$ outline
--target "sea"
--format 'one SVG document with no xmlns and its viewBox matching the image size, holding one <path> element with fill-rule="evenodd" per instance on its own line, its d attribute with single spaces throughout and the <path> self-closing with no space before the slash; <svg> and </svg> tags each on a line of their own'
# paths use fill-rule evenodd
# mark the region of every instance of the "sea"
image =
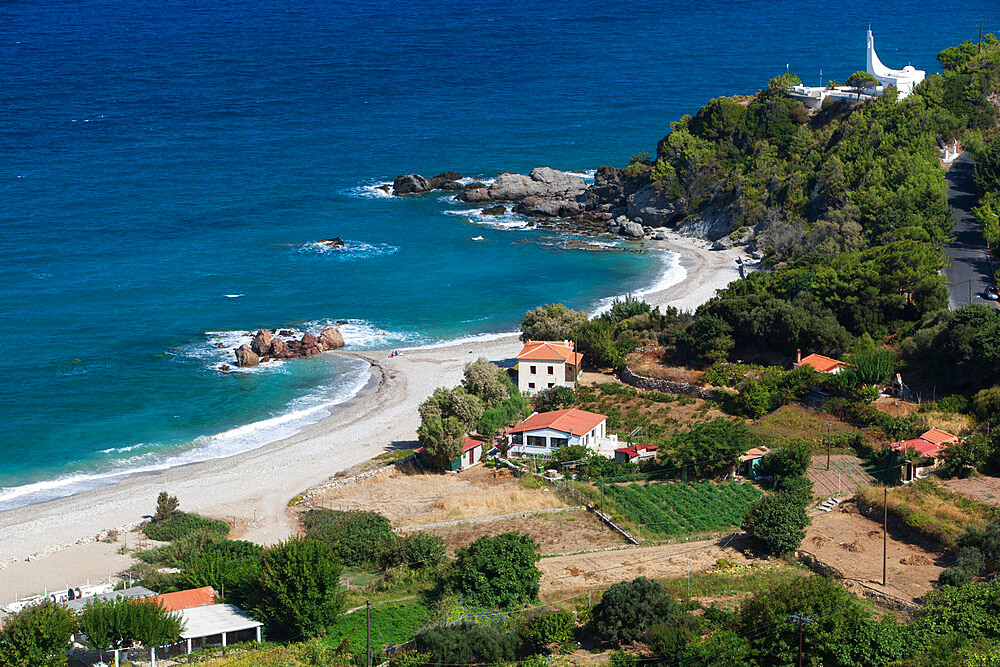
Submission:
<svg viewBox="0 0 1000 667">
<path fill-rule="evenodd" d="M 62 497 L 134 474 L 237 453 L 295 433 L 359 391 L 369 378 L 365 361 L 334 354 L 226 373 L 219 368 L 261 327 L 311 331 L 339 322 L 349 350 L 386 351 L 513 332 L 526 310 L 551 301 L 594 312 L 614 296 L 690 280 L 675 253 L 643 250 L 613 238 L 580 239 L 584 248 L 566 249 L 554 235 L 515 215 L 491 217 L 443 192 L 397 199 L 379 189 L 398 174 L 455 171 L 478 181 L 543 165 L 591 176 L 600 165 L 624 166 L 635 152 L 651 152 L 675 120 L 717 95 L 752 92 L 787 70 L 809 83 L 842 80 L 865 66 L 865 31 L 871 24 L 882 61 L 936 71 L 938 50 L 999 26 L 992 1 L 748 2 L 468 1 L 416 4 L 382 1 L 9 0 L 0 4 L 0 389 L 0 510 Z M 316 242 L 333 236 L 347 245 L 335 251 Z"/>
</svg>

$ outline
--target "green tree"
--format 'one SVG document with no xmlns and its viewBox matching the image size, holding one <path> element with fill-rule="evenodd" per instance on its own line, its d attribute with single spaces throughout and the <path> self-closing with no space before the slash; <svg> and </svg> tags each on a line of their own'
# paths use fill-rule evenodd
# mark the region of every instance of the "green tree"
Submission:
<svg viewBox="0 0 1000 667">
<path fill-rule="evenodd" d="M 167 611 L 159 600 L 115 598 L 116 599 L 89 601 L 80 614 L 79 621 L 80 631 L 86 636 L 88 645 L 93 649 L 100 651 L 121 649 L 136 643 L 150 648 L 177 641 L 184 627 L 180 613 Z"/>
<path fill-rule="evenodd" d="M 69 647 L 69 641 L 75 626 L 75 617 L 68 609 L 47 599 L 41 603 L 29 606 L 7 617 L 0 628 L 0 667 L 55 667 L 67 664 L 66 652 Z"/>
<path fill-rule="evenodd" d="M 685 331 L 682 337 L 683 344 L 695 354 L 711 362 L 719 362 L 725 360 L 734 346 L 733 333 L 733 327 L 721 318 L 710 315 L 699 315 Z"/>
<path fill-rule="evenodd" d="M 484 406 L 479 397 L 466 391 L 465 387 L 457 387 L 452 389 L 438 388 L 419 406 L 418 411 L 423 421 L 427 421 L 431 417 L 436 417 L 442 420 L 453 418 L 457 420 L 464 434 L 470 432 L 483 414 Z"/>
<path fill-rule="evenodd" d="M 470 621 L 464 621 L 457 624 L 432 626 L 422 629 L 415 635 L 413 642 L 417 650 L 429 655 L 426 665 L 436 665 L 500 664 L 514 661 L 518 644 L 517 634 L 505 625 L 490 625 L 480 624 Z"/>
<path fill-rule="evenodd" d="M 179 576 L 187 587 L 194 588 L 209 586 L 217 591 L 224 592 L 226 601 L 245 606 L 252 595 L 255 583 L 259 576 L 260 558 L 263 549 L 259 545 L 244 541 L 230 541 L 226 540 L 209 545 L 200 553 L 193 556 L 183 568 Z"/>
<path fill-rule="evenodd" d="M 162 521 L 171 517 L 178 509 L 179 505 L 179 501 L 176 496 L 170 496 L 165 490 L 158 495 L 156 509 L 153 517 L 153 521 Z"/>
<path fill-rule="evenodd" d="M 859 381 L 864 384 L 875 385 L 881 385 L 891 377 L 895 371 L 895 359 L 893 353 L 885 347 L 869 350 L 859 350 L 849 356 L 848 361 L 854 365 L 854 371 Z"/>
<path fill-rule="evenodd" d="M 792 494 L 779 492 L 759 498 L 748 510 L 743 523 L 744 528 L 753 536 L 763 542 L 769 551 L 776 555 L 782 555 L 798 548 L 805 536 L 805 529 L 810 522 L 799 494 Z"/>
<path fill-rule="evenodd" d="M 925 604 L 915 615 L 915 621 L 928 632 L 939 635 L 959 635 L 973 640 L 984 639 L 995 641 L 1000 638 L 1000 581 L 982 585 L 971 583 L 957 587 L 947 587 L 929 592 L 925 597 Z"/>
<path fill-rule="evenodd" d="M 685 478 L 689 476 L 698 477 L 720 477 L 731 473 L 739 461 L 739 457 L 757 444 L 758 438 L 743 422 L 731 422 L 720 417 L 710 421 L 697 424 L 683 431 L 676 432 L 672 439 L 673 451 L 670 456 L 670 465 L 679 471 L 677 475 Z"/>
<path fill-rule="evenodd" d="M 390 521 L 384 516 L 376 512 L 367 511 L 340 511 L 321 509 L 312 509 L 301 516 L 307 538 L 324 542 L 332 547 L 336 559 L 342 564 L 351 565 L 377 564 L 384 551 L 394 548 L 399 538 L 394 534 Z"/>
<path fill-rule="evenodd" d="M 663 590 L 659 582 L 641 576 L 630 581 L 614 584 L 605 591 L 598 603 L 594 608 L 590 628 L 594 635 L 603 641 L 618 643 L 627 643 L 640 639 L 650 627 L 660 622 L 668 622 L 676 616 L 677 612 L 675 603 Z"/>
<path fill-rule="evenodd" d="M 576 401 L 576 393 L 571 387 L 561 386 L 557 386 L 539 391 L 532 399 L 532 403 L 536 412 L 546 412 L 553 411 L 573 406 Z"/>
<path fill-rule="evenodd" d="M 521 340 L 550 340 L 554 341 L 573 340 L 588 323 L 588 319 L 586 313 L 569 309 L 565 305 L 557 303 L 538 307 L 533 310 L 527 312 L 521 323 Z"/>
<path fill-rule="evenodd" d="M 262 554 L 257 606 L 256 610 L 263 621 L 282 625 L 292 636 L 313 635 L 335 622 L 342 612 L 344 600 L 339 581 L 342 570 L 331 545 L 316 540 L 294 538 L 267 548 Z"/>
<path fill-rule="evenodd" d="M 433 415 L 424 419 L 418 430 L 418 439 L 426 448 L 426 454 L 430 461 L 441 468 L 448 468 L 454 459 L 462 453 L 466 430 L 456 417 L 449 417 L 443 420 L 439 417 Z"/>
<path fill-rule="evenodd" d="M 485 536 L 477 539 L 467 548 L 458 550 L 450 578 L 450 586 L 471 604 L 493 608 L 505 608 L 531 601 L 537 597 L 540 578 L 540 572 L 535 564 L 539 561 L 538 546 L 531 537 L 517 532 L 507 532 L 494 537 Z"/>
<path fill-rule="evenodd" d="M 576 622 L 572 613 L 564 610 L 556 610 L 530 616 L 522 620 L 519 627 L 519 632 L 523 641 L 530 646 L 539 648 L 554 644 L 560 647 L 567 646 L 573 639 Z"/>
<path fill-rule="evenodd" d="M 856 93 L 859 100 L 861 94 L 867 89 L 874 87 L 878 85 L 878 80 L 872 75 L 864 71 L 857 71 L 848 77 L 846 82 L 846 86 L 853 89 Z"/>
<path fill-rule="evenodd" d="M 496 365 L 491 363 L 484 358 L 480 358 L 475 361 L 465 364 L 462 385 L 468 394 L 478 397 L 487 408 L 493 408 L 509 396 L 509 382 L 504 371 Z"/>
<path fill-rule="evenodd" d="M 624 299 L 614 298 L 610 308 L 599 316 L 599 318 L 614 325 L 639 315 L 647 314 L 651 312 L 651 306 L 644 301 L 631 295 L 627 295 Z"/>
<path fill-rule="evenodd" d="M 809 443 L 802 441 L 795 441 L 776 448 L 763 457 L 762 463 L 764 474 L 772 476 L 777 480 L 792 477 L 804 475 L 811 462 L 811 447 Z"/>
</svg>

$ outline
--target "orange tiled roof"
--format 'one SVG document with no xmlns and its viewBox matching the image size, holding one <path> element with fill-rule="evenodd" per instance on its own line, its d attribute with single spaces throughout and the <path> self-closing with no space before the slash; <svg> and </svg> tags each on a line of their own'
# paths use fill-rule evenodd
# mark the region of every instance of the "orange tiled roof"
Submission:
<svg viewBox="0 0 1000 667">
<path fill-rule="evenodd" d="M 463 452 L 484 444 L 482 441 L 477 440 L 469 438 L 465 438 L 463 445 Z"/>
<path fill-rule="evenodd" d="M 810 366 L 819 372 L 829 372 L 839 367 L 846 367 L 847 363 L 818 354 L 810 354 L 804 358 L 799 362 L 794 364 L 795 367 L 806 365 Z"/>
<path fill-rule="evenodd" d="M 765 446 L 752 448 L 740 457 L 741 462 L 763 457 L 769 453 L 770 453 L 770 449 Z"/>
<path fill-rule="evenodd" d="M 543 413 L 534 414 L 512 429 L 511 434 L 548 428 L 567 434 L 582 435 L 587 433 L 608 418 L 603 415 L 573 408 Z"/>
<path fill-rule="evenodd" d="M 894 450 L 902 452 L 908 449 L 912 449 L 922 455 L 935 458 L 942 454 L 944 449 L 940 444 L 934 443 L 924 439 L 922 437 L 893 443 L 889 446 Z"/>
<path fill-rule="evenodd" d="M 170 593 L 160 594 L 146 599 L 148 600 L 159 601 L 163 606 L 166 611 L 178 611 L 190 608 L 216 604 L 217 600 L 217 596 L 215 590 L 211 587 L 201 587 L 203 588 L 192 589 Z"/>
<path fill-rule="evenodd" d="M 574 351 L 574 343 L 570 341 L 534 341 L 529 339 L 517 356 L 517 360 L 554 361 L 561 361 L 579 365 L 583 355 Z"/>
<path fill-rule="evenodd" d="M 919 437 L 936 445 L 948 444 L 958 442 L 959 438 L 954 435 L 939 429 L 933 428 L 920 435 L 922 436 Z"/>
</svg>

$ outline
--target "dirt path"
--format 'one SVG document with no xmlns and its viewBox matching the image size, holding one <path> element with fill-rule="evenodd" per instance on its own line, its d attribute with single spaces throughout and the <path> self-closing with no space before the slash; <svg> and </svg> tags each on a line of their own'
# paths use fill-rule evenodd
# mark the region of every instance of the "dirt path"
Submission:
<svg viewBox="0 0 1000 667">
<path fill-rule="evenodd" d="M 964 479 L 955 479 L 941 482 L 947 487 L 978 502 L 994 505 L 1000 505 L 1000 478 L 992 476 L 981 475 Z"/>
<path fill-rule="evenodd" d="M 608 551 L 544 558 L 537 564 L 542 573 L 540 585 L 540 597 L 543 601 L 561 599 L 576 593 L 605 588 L 613 584 L 640 576 L 670 578 L 711 569 L 719 558 L 726 558 L 742 564 L 751 562 L 738 549 L 746 538 L 738 536 L 734 538 L 727 538 L 645 547 L 636 547 Z"/>
</svg>

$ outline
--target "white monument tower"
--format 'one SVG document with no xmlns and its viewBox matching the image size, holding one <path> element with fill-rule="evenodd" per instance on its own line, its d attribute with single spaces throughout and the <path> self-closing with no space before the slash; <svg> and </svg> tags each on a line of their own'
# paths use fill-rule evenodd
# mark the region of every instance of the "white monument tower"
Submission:
<svg viewBox="0 0 1000 667">
<path fill-rule="evenodd" d="M 907 65 L 901 70 L 896 70 L 886 67 L 880 60 L 875 51 L 872 31 L 869 26 L 867 33 L 867 72 L 875 77 L 883 87 L 896 86 L 899 99 L 905 98 L 913 91 L 913 87 L 925 79 L 925 71 L 916 69 L 911 65 Z"/>
</svg>

